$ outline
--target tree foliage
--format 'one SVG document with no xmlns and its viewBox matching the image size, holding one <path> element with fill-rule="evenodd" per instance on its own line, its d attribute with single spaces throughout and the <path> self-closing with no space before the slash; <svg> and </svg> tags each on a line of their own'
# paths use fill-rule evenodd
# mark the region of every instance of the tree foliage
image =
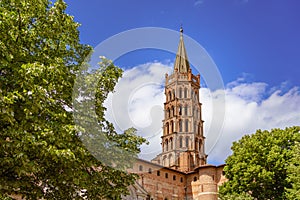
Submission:
<svg viewBox="0 0 300 200">
<path fill-rule="evenodd" d="M 294 148 L 296 142 L 300 142 L 300 127 L 291 127 L 284 130 L 278 129 L 274 129 L 270 131 L 263 131 L 259 130 L 254 134 L 245 136 L 237 142 L 234 142 L 232 148 L 233 154 L 226 159 L 226 165 L 224 168 L 225 175 L 228 180 L 220 188 L 220 192 L 221 196 L 233 194 L 237 194 L 246 193 L 257 199 L 287 199 L 286 195 L 285 188 L 291 188 L 291 181 L 288 180 L 289 172 L 287 168 L 294 155 L 291 149 Z"/>
<path fill-rule="evenodd" d="M 292 184 L 292 187 L 290 188 L 287 187 L 286 190 L 287 198 L 290 199 L 296 200 L 300 200 L 300 144 L 298 141 L 292 149 L 293 156 L 287 168 L 288 176 L 287 180 Z"/>
<path fill-rule="evenodd" d="M 254 199 L 253 196 L 252 198 L 250 194 L 246 193 L 241 193 L 239 194 L 235 193 L 231 193 L 233 194 L 228 194 L 220 196 L 220 199 L 223 200 L 254 200 Z"/>
<path fill-rule="evenodd" d="M 79 199 L 81 190 L 90 199 L 119 199 L 120 195 L 127 192 L 127 186 L 133 183 L 135 176 L 109 166 L 98 160 L 90 153 L 79 137 L 80 133 L 74 121 L 73 115 L 75 111 L 72 99 L 73 87 L 81 65 L 85 65 L 85 59 L 92 51 L 92 47 L 80 43 L 78 30 L 79 24 L 73 21 L 73 17 L 65 13 L 66 5 L 62 0 L 58 0 L 53 4 L 47 0 L 0 0 L 0 143 L 0 194 L 4 196 L 15 194 L 24 196 L 28 199 Z M 102 104 L 110 91 L 111 93 L 122 71 L 110 62 L 104 59 L 100 65 L 106 64 L 97 76 L 96 103 L 97 122 L 106 137 L 123 150 L 136 155 L 139 151 L 139 146 L 145 141 L 141 138 L 136 136 L 133 128 L 122 134 L 117 134 L 110 123 L 104 117 L 105 109 Z M 104 150 L 106 146 L 98 148 L 98 152 Z"/>
</svg>

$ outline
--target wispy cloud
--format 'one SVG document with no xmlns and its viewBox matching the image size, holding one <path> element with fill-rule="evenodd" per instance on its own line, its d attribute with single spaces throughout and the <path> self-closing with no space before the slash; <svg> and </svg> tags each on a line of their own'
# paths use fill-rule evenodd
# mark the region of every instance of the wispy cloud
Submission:
<svg viewBox="0 0 300 200">
<path fill-rule="evenodd" d="M 194 5 L 195 6 L 199 6 L 203 4 L 204 2 L 204 0 L 195 0 Z"/>
<path fill-rule="evenodd" d="M 239 3 L 245 4 L 249 2 L 249 0 L 238 0 Z"/>
<path fill-rule="evenodd" d="M 299 125 L 300 119 L 300 91 L 299 87 L 290 87 L 287 91 L 285 83 L 277 87 L 270 88 L 267 83 L 259 82 L 252 82 L 246 81 L 247 77 L 242 77 L 233 82 L 229 83 L 223 91 L 212 91 L 208 88 L 201 88 L 200 93 L 200 100 L 203 104 L 202 109 L 207 141 L 206 149 L 209 154 L 208 158 L 210 162 L 217 163 L 223 163 L 225 158 L 231 153 L 230 149 L 232 142 L 238 140 L 245 134 L 249 134 L 253 133 L 258 129 L 284 128 L 288 126 Z M 141 135 L 149 140 L 150 145 L 142 147 L 142 152 L 140 156 L 145 159 L 150 159 L 156 156 L 161 150 L 161 131 L 163 115 L 164 91 L 164 77 L 165 73 L 170 73 L 172 69 L 171 64 L 167 65 L 158 62 L 141 65 L 125 71 L 123 78 L 118 82 L 115 94 L 110 94 L 106 104 L 108 110 L 106 114 L 107 118 L 114 123 L 116 128 L 121 131 L 130 127 L 136 127 Z M 225 92 L 226 96 L 225 109 L 225 119 L 221 133 L 213 133 L 209 131 L 212 120 L 213 107 L 224 106 L 220 100 L 220 92 Z M 214 147 L 211 140 L 218 137 L 212 134 L 222 134 Z"/>
</svg>

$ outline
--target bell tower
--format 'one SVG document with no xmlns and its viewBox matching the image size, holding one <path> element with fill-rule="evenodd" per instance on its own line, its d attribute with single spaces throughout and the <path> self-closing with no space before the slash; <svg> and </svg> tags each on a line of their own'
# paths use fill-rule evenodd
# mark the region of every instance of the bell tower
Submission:
<svg viewBox="0 0 300 200">
<path fill-rule="evenodd" d="M 180 32 L 180 39 L 176 56 L 173 73 L 171 75 L 165 74 L 165 93 L 166 99 L 164 105 L 163 136 L 162 134 L 162 153 L 160 154 L 154 159 L 151 161 L 161 165 L 181 171 L 186 172 L 190 171 L 199 166 L 206 164 L 207 155 L 205 153 L 204 144 L 205 138 L 203 134 L 203 122 L 202 117 L 201 104 L 199 101 L 200 75 L 196 75 L 192 74 L 185 47 L 183 37 L 183 30 L 181 27 Z"/>
</svg>

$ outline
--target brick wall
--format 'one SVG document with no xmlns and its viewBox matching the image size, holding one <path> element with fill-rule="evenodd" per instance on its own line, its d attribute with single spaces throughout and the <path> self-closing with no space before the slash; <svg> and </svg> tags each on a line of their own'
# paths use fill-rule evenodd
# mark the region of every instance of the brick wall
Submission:
<svg viewBox="0 0 300 200">
<path fill-rule="evenodd" d="M 146 161 L 139 159 L 129 171 L 133 173 L 139 174 L 140 178 L 137 182 L 146 190 L 149 196 L 148 199 L 157 200 L 201 200 L 217 200 L 218 187 L 224 182 L 227 181 L 223 175 L 223 169 L 224 165 L 219 166 L 207 165 L 199 167 L 192 172 L 186 173 L 175 170 L 168 168 Z"/>
</svg>

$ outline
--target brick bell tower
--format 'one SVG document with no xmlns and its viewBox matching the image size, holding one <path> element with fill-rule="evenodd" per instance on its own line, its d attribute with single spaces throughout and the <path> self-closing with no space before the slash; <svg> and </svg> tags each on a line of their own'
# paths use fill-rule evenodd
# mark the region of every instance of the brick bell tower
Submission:
<svg viewBox="0 0 300 200">
<path fill-rule="evenodd" d="M 163 137 L 162 135 L 162 153 L 157 156 L 152 162 L 174 169 L 185 172 L 193 171 L 194 168 L 206 164 L 207 157 L 204 146 L 205 140 L 203 133 L 203 122 L 202 117 L 201 104 L 199 101 L 200 75 L 193 75 L 190 67 L 183 39 L 183 30 L 181 27 L 180 32 L 180 39 L 174 65 L 174 72 L 170 75 L 166 74 L 165 79 L 165 92 L 166 100 L 164 104 Z"/>
</svg>

